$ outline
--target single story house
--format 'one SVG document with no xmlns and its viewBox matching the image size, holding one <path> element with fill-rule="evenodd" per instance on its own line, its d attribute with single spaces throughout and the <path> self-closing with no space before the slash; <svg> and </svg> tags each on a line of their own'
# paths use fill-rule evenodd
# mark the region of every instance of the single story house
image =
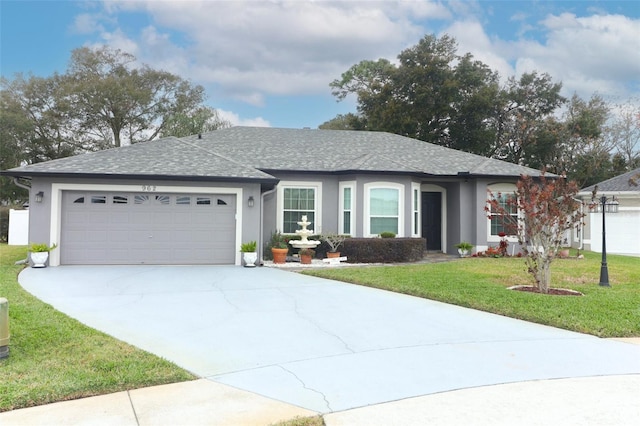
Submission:
<svg viewBox="0 0 640 426">
<path fill-rule="evenodd" d="M 633 170 L 583 189 L 579 192 L 578 197 L 582 200 L 586 215 L 583 226 L 577 228 L 573 234 L 573 246 L 596 252 L 602 252 L 603 215 L 601 205 L 597 204 L 600 197 L 605 196 L 610 202 L 617 201 L 617 212 L 605 212 L 606 249 L 607 253 L 640 256 L 640 168 Z M 592 203 L 592 197 L 597 186 L 596 198 Z"/>
<path fill-rule="evenodd" d="M 262 250 L 272 231 L 294 233 L 301 216 L 306 215 L 315 233 L 334 232 L 359 237 L 374 237 L 384 231 L 394 232 L 399 237 L 425 237 L 428 250 L 456 254 L 455 243 L 465 240 L 482 250 L 499 242 L 500 223 L 488 219 L 484 210 L 488 188 L 494 192 L 513 192 L 521 174 L 540 175 L 536 170 L 383 132 L 239 127 L 234 127 L 182 138 L 172 137 L 15 168 L 0 172 L 30 186 L 30 211 L 29 242 L 57 243 L 59 248 L 51 252 L 50 265 L 81 264 L 240 264 L 240 244 L 254 239 Z"/>
</svg>

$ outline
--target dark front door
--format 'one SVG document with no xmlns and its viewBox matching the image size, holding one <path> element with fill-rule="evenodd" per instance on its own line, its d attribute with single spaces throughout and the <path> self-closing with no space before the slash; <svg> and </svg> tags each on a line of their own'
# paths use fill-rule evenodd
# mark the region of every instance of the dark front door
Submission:
<svg viewBox="0 0 640 426">
<path fill-rule="evenodd" d="M 422 237 L 426 239 L 426 249 L 432 251 L 442 251 L 442 245 L 441 234 L 442 230 L 441 226 L 442 222 L 442 209 L 441 192 L 422 192 Z"/>
</svg>

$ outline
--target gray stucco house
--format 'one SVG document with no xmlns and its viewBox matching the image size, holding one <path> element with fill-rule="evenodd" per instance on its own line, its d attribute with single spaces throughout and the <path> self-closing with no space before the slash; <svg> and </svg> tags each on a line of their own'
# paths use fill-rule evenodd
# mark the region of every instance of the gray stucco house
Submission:
<svg viewBox="0 0 640 426">
<path fill-rule="evenodd" d="M 618 204 L 618 212 L 606 214 L 605 221 L 607 253 L 612 253 L 636 256 L 640 256 L 640 167 L 583 189 L 579 192 L 578 197 L 582 200 L 585 214 L 584 225 L 574 229 L 572 246 L 602 253 L 602 214 L 601 209 L 589 208 L 594 189 L 597 185 L 597 197 L 604 195 L 611 200 L 615 197 Z"/>
<path fill-rule="evenodd" d="M 487 219 L 484 209 L 488 188 L 495 192 L 513 192 L 520 174 L 539 175 L 539 171 L 383 132 L 235 127 L 178 139 L 173 137 L 11 169 L 1 173 L 31 183 L 29 241 L 57 243 L 59 248 L 51 253 L 50 265 L 77 264 L 241 264 L 239 247 L 242 242 L 257 240 L 261 248 L 274 230 L 292 234 L 301 215 L 307 215 L 315 232 L 336 232 L 359 237 L 374 237 L 383 231 L 393 231 L 400 237 L 426 237 L 428 250 L 455 253 L 454 245 L 462 240 L 471 241 L 479 251 L 499 241 L 500 225 Z"/>
</svg>

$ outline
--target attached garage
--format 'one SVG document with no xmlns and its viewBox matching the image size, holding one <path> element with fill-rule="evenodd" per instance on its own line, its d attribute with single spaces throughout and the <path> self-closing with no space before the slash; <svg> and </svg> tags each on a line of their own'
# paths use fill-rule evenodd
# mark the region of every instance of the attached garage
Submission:
<svg viewBox="0 0 640 426">
<path fill-rule="evenodd" d="M 236 257 L 236 194 L 206 194 L 139 192 L 62 191 L 60 242 L 60 264 L 234 264 Z"/>
</svg>

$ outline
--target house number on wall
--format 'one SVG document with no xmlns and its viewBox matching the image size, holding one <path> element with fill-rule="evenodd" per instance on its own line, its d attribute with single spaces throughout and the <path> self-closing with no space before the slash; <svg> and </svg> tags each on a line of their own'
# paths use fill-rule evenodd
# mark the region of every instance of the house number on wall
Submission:
<svg viewBox="0 0 640 426">
<path fill-rule="evenodd" d="M 142 191 L 145 192 L 155 192 L 156 190 L 156 186 L 154 185 L 142 185 Z"/>
</svg>

